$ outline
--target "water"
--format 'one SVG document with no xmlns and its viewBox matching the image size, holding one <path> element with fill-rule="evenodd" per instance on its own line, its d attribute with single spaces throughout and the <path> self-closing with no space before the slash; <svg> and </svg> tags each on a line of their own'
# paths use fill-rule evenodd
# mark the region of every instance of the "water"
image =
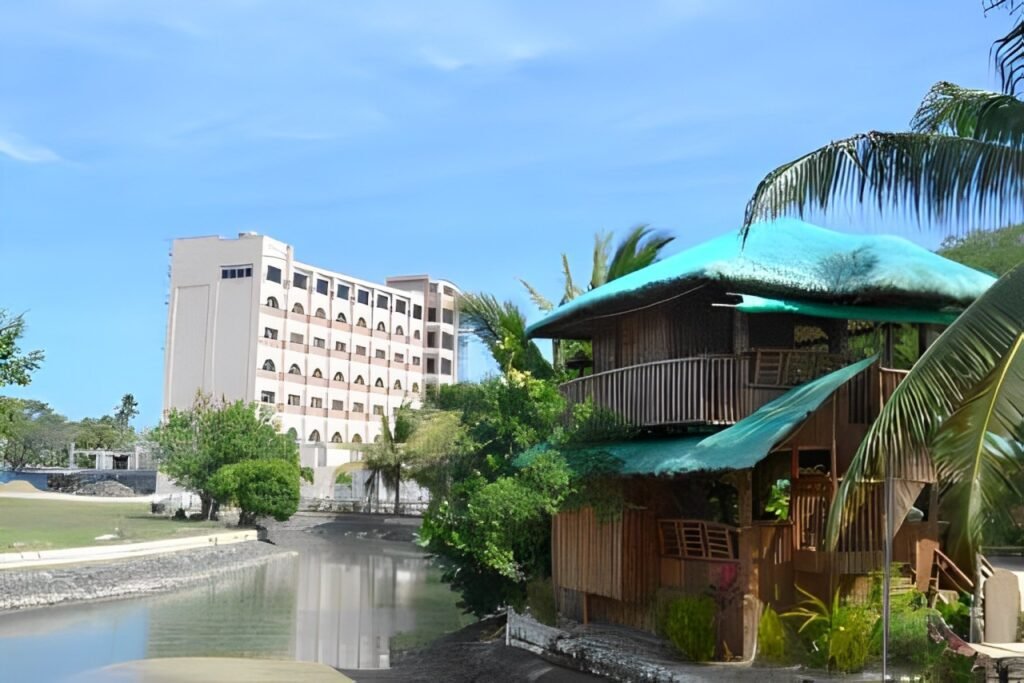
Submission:
<svg viewBox="0 0 1024 683">
<path fill-rule="evenodd" d="M 134 659 L 182 656 L 239 656 L 292 659 L 319 662 L 346 669 L 388 668 L 393 648 L 420 644 L 468 623 L 455 606 L 456 596 L 440 581 L 439 570 L 410 544 L 344 538 L 255 568 L 224 574 L 205 586 L 157 596 L 48 608 L 0 615 L 0 681 L 63 681 L 89 670 Z"/>
</svg>

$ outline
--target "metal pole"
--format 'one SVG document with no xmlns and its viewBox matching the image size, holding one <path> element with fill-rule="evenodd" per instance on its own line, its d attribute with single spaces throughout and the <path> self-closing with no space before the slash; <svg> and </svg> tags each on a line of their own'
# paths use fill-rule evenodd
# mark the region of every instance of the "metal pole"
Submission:
<svg viewBox="0 0 1024 683">
<path fill-rule="evenodd" d="M 888 461 L 886 464 L 884 482 L 884 522 L 885 526 L 884 547 L 883 588 L 883 614 L 882 671 L 883 681 L 888 680 L 888 661 L 890 626 L 891 573 L 894 529 L 894 515 L 893 484 Z"/>
</svg>

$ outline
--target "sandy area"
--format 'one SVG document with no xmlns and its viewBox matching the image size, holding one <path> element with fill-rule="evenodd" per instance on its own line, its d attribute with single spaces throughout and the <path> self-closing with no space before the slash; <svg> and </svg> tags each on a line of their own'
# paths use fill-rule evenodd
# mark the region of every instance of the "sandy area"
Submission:
<svg viewBox="0 0 1024 683">
<path fill-rule="evenodd" d="M 110 503 L 143 503 L 150 502 L 156 499 L 155 495 L 124 497 L 92 496 L 79 495 L 41 491 L 26 481 L 16 480 L 0 484 L 0 497 L 42 500 L 57 500 Z"/>
</svg>

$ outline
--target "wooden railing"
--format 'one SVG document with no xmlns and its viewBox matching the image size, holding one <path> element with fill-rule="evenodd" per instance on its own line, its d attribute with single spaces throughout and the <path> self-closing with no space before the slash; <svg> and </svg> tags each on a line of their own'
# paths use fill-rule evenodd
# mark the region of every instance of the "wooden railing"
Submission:
<svg viewBox="0 0 1024 683">
<path fill-rule="evenodd" d="M 596 405 L 616 412 L 628 422 L 640 426 L 675 424 L 732 424 L 745 417 L 765 403 L 779 396 L 787 388 L 822 375 L 842 365 L 840 357 L 816 352 L 793 350 L 762 350 L 742 355 L 709 355 L 653 362 L 611 370 L 575 379 L 561 385 L 561 390 L 570 405 L 591 399 Z"/>
<path fill-rule="evenodd" d="M 823 548 L 832 491 L 831 481 L 823 476 L 805 479 L 797 479 L 792 482 L 791 491 L 790 517 L 794 525 L 794 543 L 796 549 L 809 549 L 814 550 Z"/>
<path fill-rule="evenodd" d="M 728 525 L 700 520 L 674 519 L 658 519 L 660 554 L 664 557 L 710 561 L 735 561 L 738 557 L 738 529 Z"/>
</svg>

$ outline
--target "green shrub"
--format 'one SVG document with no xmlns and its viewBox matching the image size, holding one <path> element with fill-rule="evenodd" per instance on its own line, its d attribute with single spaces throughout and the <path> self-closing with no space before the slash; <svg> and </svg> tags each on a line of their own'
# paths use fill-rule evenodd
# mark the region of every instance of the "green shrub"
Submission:
<svg viewBox="0 0 1024 683">
<path fill-rule="evenodd" d="M 249 460 L 221 467 L 209 481 L 209 486 L 218 501 L 235 503 L 241 510 L 239 525 L 253 524 L 258 516 L 271 516 L 280 521 L 286 520 L 297 511 L 300 497 L 300 470 L 294 463 L 283 460 Z"/>
<path fill-rule="evenodd" d="M 526 601 L 531 614 L 538 622 L 551 626 L 555 626 L 557 621 L 557 609 L 555 601 L 553 584 L 550 578 L 544 579 L 537 578 L 527 582 L 526 589 L 527 596 Z"/>
<path fill-rule="evenodd" d="M 802 620 L 798 633 L 804 638 L 810 651 L 820 653 L 825 658 L 823 663 L 828 669 L 847 673 L 859 671 L 864 667 L 870 654 L 873 632 L 879 615 L 872 605 L 841 604 L 839 590 L 834 593 L 831 604 L 827 604 L 809 592 L 797 586 L 798 591 L 805 595 L 805 600 L 795 609 L 781 616 Z"/>
<path fill-rule="evenodd" d="M 758 658 L 773 664 L 784 664 L 787 660 L 787 636 L 784 624 L 776 611 L 770 606 L 766 606 L 759 621 L 758 632 Z"/>
<path fill-rule="evenodd" d="M 353 481 L 351 475 L 339 467 L 336 472 L 335 480 L 335 484 L 347 486 L 347 485 L 351 485 Z"/>
<path fill-rule="evenodd" d="M 681 653 L 693 661 L 701 662 L 713 659 L 715 652 L 716 641 L 715 626 L 716 606 L 714 600 L 707 596 L 686 596 L 678 598 L 669 604 L 665 621 L 665 632 L 669 639 Z"/>
<path fill-rule="evenodd" d="M 939 602 L 935 605 L 937 610 L 945 622 L 956 634 L 965 639 L 969 638 L 970 624 L 970 617 L 971 597 L 966 594 L 961 594 L 958 601 L 951 603 L 945 603 Z"/>
</svg>

